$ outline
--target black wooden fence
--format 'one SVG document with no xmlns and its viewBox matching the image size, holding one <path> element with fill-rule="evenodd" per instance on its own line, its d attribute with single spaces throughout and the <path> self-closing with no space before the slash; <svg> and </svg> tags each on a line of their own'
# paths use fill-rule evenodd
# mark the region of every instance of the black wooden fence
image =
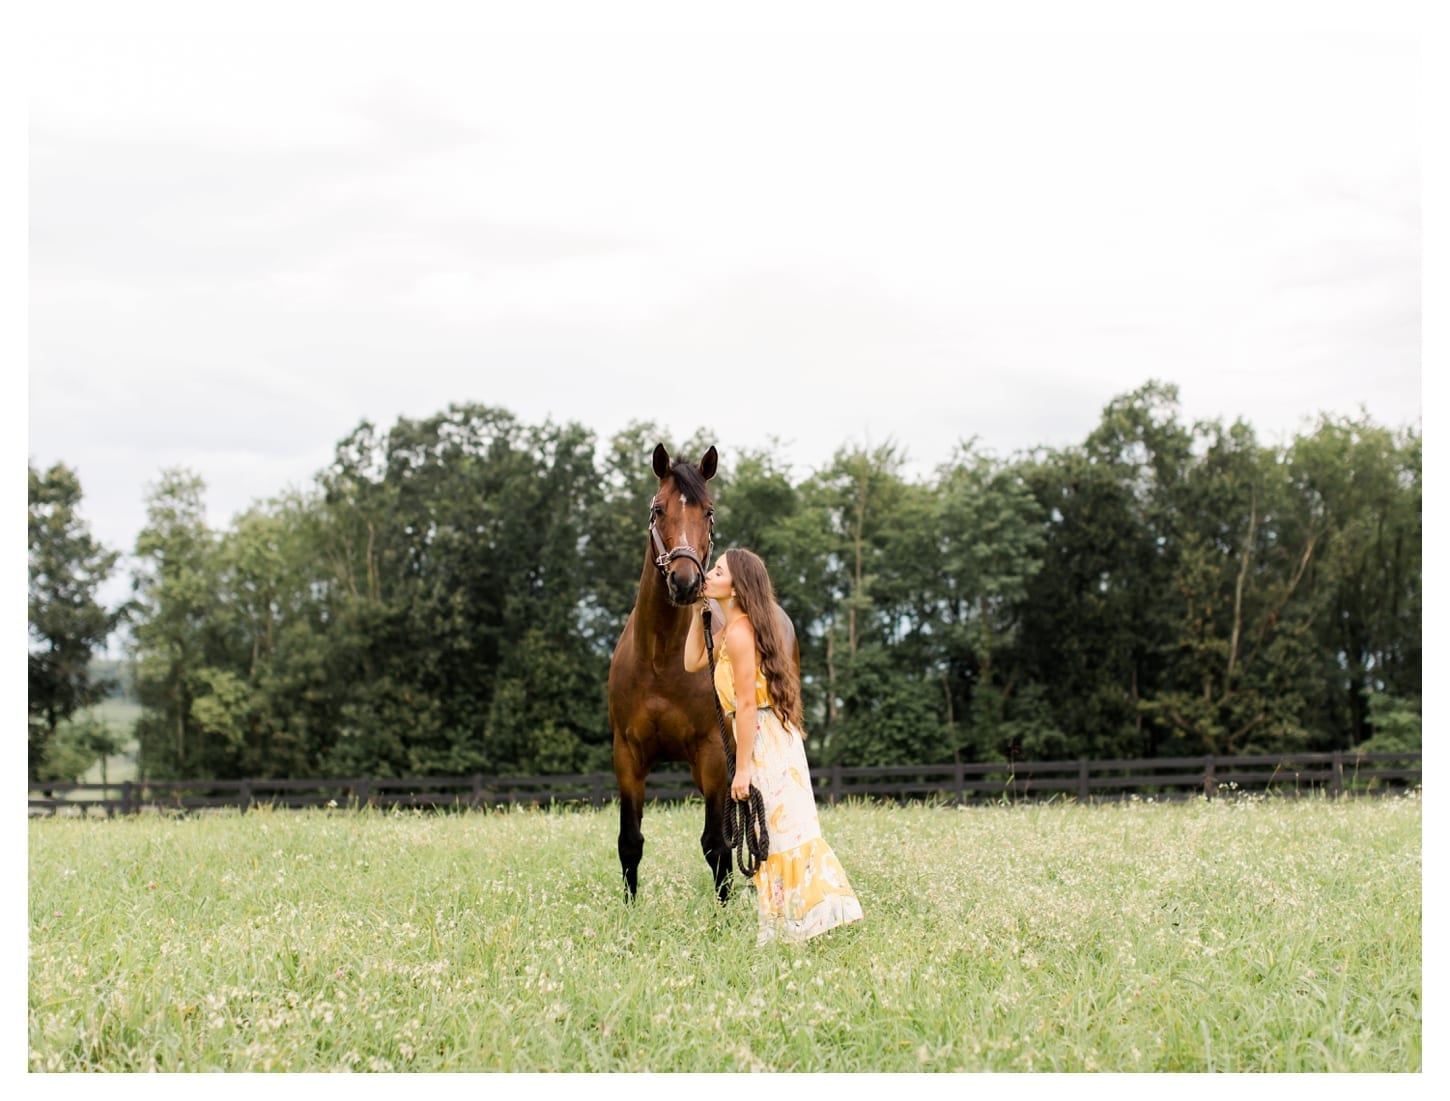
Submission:
<svg viewBox="0 0 1450 1101">
<path fill-rule="evenodd" d="M 927 800 L 957 804 L 1073 798 L 1079 802 L 1148 798 L 1165 800 L 1261 794 L 1296 796 L 1317 793 L 1332 796 L 1405 792 L 1422 784 L 1421 752 L 1355 754 L 1337 752 L 1257 756 L 1160 758 L 1115 760 L 1031 761 L 866 768 L 832 766 L 813 771 L 817 802 L 835 803 L 845 800 Z M 29 792 L 29 814 L 134 814 L 144 812 L 190 812 L 229 807 L 243 812 L 257 806 L 295 809 L 308 807 L 458 809 L 521 805 L 568 805 L 601 807 L 617 796 L 612 773 L 534 776 L 492 776 L 324 779 L 262 779 L 123 782 L 119 784 L 52 784 Z M 700 798 L 687 772 L 662 770 L 650 776 L 646 790 L 648 800 L 674 802 Z"/>
</svg>

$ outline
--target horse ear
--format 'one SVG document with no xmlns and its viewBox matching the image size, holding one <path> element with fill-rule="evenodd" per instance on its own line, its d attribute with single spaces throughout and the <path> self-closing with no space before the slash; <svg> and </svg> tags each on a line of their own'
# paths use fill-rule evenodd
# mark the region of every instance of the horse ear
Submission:
<svg viewBox="0 0 1450 1101">
<path fill-rule="evenodd" d="M 716 474 L 718 456 L 716 448 L 712 445 L 703 456 L 699 466 L 700 472 L 706 481 L 710 480 Z"/>
<path fill-rule="evenodd" d="M 653 470 L 658 478 L 663 479 L 669 474 L 669 458 L 668 453 L 663 443 L 658 443 L 653 453 Z"/>
</svg>

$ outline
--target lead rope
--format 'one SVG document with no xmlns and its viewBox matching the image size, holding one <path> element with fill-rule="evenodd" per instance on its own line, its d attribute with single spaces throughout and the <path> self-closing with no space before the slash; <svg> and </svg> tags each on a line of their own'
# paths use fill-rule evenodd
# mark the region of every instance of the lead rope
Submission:
<svg viewBox="0 0 1450 1101">
<path fill-rule="evenodd" d="M 734 853 L 740 872 L 750 879 L 769 854 L 769 840 L 763 796 L 752 782 L 747 800 L 738 803 L 727 793 L 723 830 L 726 847 Z M 711 693 L 714 701 L 718 727 L 724 751 L 728 783 L 733 782 L 736 760 L 733 740 L 728 734 L 723 709 L 714 686 L 715 662 L 710 610 L 707 604 L 703 611 L 703 625 L 711 677 Z"/>
</svg>

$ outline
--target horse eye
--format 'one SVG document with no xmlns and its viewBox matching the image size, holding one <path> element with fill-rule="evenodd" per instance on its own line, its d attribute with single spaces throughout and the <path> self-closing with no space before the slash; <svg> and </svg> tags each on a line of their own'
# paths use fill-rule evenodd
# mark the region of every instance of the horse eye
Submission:
<svg viewBox="0 0 1450 1101">
<path fill-rule="evenodd" d="M 651 514 L 656 517 L 664 516 L 664 508 L 658 504 L 653 504 L 651 507 Z"/>
</svg>

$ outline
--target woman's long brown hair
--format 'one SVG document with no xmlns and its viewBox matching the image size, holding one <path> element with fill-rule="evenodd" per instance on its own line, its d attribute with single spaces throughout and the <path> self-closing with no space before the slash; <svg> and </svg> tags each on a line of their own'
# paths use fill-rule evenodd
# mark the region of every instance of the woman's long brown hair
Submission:
<svg viewBox="0 0 1450 1101">
<path fill-rule="evenodd" d="M 730 548 L 725 553 L 738 605 L 750 618 L 770 698 L 781 717 L 804 735 L 803 708 L 798 674 L 785 647 L 781 629 L 775 613 L 776 602 L 772 583 L 764 563 L 758 555 L 746 548 Z"/>
</svg>

